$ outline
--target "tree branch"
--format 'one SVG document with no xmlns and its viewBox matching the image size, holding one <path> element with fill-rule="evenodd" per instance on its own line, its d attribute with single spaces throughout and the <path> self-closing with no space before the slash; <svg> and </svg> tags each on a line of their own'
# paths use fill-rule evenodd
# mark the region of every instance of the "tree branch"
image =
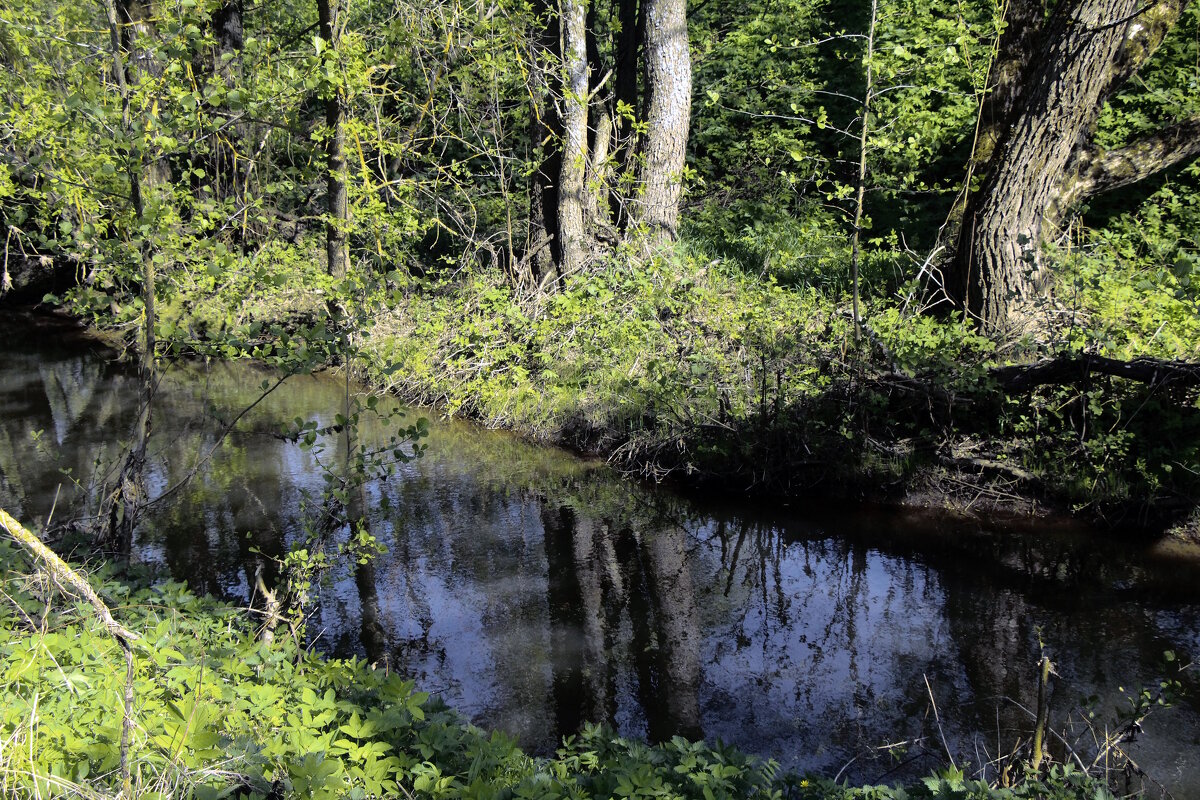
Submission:
<svg viewBox="0 0 1200 800">
<path fill-rule="evenodd" d="M 1060 205 L 1064 210 L 1094 195 L 1134 184 L 1156 173 L 1200 155 L 1200 114 L 1166 127 L 1118 149 L 1106 151 L 1088 150 L 1080 152 L 1071 171 L 1073 177 L 1067 179 Z"/>
<path fill-rule="evenodd" d="M 42 562 L 47 573 L 61 585 L 66 584 L 78 592 L 92 607 L 97 619 L 105 629 L 116 641 L 123 652 L 126 666 L 126 673 L 123 701 L 123 716 L 119 766 L 122 783 L 122 798 L 132 798 L 131 781 L 131 769 L 129 758 L 134 721 L 134 690 L 135 668 L 131 642 L 141 638 L 138 634 L 126 628 L 114 619 L 110 610 L 84 577 L 75 571 L 36 536 L 2 508 L 0 508 L 0 527 L 10 535 L 31 555 Z"/>
<path fill-rule="evenodd" d="M 1139 71 L 1160 46 L 1170 30 L 1178 21 L 1190 0 L 1159 0 L 1141 8 L 1134 20 L 1123 18 L 1092 29 L 1095 33 L 1114 25 L 1129 25 L 1126 41 L 1114 70 L 1110 76 L 1107 94 L 1110 96 Z"/>
</svg>

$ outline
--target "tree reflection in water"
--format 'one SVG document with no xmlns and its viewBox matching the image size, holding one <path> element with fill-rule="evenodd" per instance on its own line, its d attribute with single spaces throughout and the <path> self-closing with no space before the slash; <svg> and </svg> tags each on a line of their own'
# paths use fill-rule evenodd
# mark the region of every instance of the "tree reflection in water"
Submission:
<svg viewBox="0 0 1200 800">
<path fill-rule="evenodd" d="M 584 721 L 614 723 L 618 720 L 618 677 L 622 664 L 632 662 L 631 675 L 650 739 L 660 740 L 679 735 L 700 739 L 702 733 L 698 695 L 700 683 L 699 645 L 701 637 L 684 531 L 667 529 L 640 536 L 629 527 L 614 528 L 610 521 L 583 518 L 572 509 L 542 501 L 548 573 L 548 593 L 554 673 L 553 692 L 557 730 L 561 736 L 576 732 Z"/>
<path fill-rule="evenodd" d="M 893 780 L 896 762 L 874 749 L 887 742 L 925 740 L 941 756 L 926 678 L 939 707 L 943 731 L 956 756 L 974 762 L 1028 734 L 1028 715 L 1007 699 L 1032 704 L 1038 627 L 1061 674 L 1051 705 L 1060 721 L 1082 696 L 1096 695 L 1104 715 L 1125 702 L 1117 688 L 1155 681 L 1162 651 L 1172 649 L 1185 661 L 1200 654 L 1200 568 L 1188 561 L 1162 559 L 1143 544 L 1040 523 L 1023 528 L 885 509 L 810 504 L 801 511 L 698 503 L 613 478 L 604 468 L 467 425 L 436 425 L 427 458 L 404 466 L 392 481 L 367 483 L 358 502 L 364 523 L 389 551 L 370 565 L 337 564 L 308 626 L 313 645 L 337 653 L 362 655 L 409 675 L 481 724 L 507 729 L 533 750 L 545 752 L 585 721 L 603 721 L 632 736 L 707 735 L 798 767 L 832 774 L 853 758 L 848 778 Z M 298 415 L 328 424 L 345 402 L 342 382 L 318 377 L 291 380 L 240 423 L 194 480 L 147 516 L 134 546 L 134 560 L 207 592 L 246 604 L 260 564 L 270 585 L 276 559 L 305 535 L 304 496 L 319 496 L 324 483 L 311 455 L 273 434 Z M 14 335 L 0 360 L 0 502 L 31 520 L 45 519 L 62 484 L 56 518 L 95 510 L 86 490 L 114 463 L 136 413 L 136 379 L 101 350 L 55 335 Z M 152 495 L 177 483 L 217 439 L 220 423 L 256 397 L 265 373 L 248 364 L 182 364 L 167 372 L 156 401 L 157 428 L 146 472 Z M 1185 705 L 1151 719 L 1135 753 L 1140 764 L 1179 795 L 1200 794 L 1200 689 L 1192 676 Z M 365 443 L 385 434 L 366 423 L 358 432 Z M 906 769 L 925 773 L 933 762 L 921 757 Z"/>
</svg>

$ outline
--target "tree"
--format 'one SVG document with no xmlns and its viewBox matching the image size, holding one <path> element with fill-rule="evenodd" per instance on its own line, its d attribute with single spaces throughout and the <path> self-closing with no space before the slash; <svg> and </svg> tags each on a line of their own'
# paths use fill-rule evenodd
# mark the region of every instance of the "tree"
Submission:
<svg viewBox="0 0 1200 800">
<path fill-rule="evenodd" d="M 561 0 L 562 66 L 564 77 L 560 171 L 558 182 L 558 231 L 561 238 L 559 274 L 569 274 L 582 268 L 586 254 L 584 208 L 586 165 L 588 157 L 588 68 L 585 0 Z"/>
<path fill-rule="evenodd" d="M 643 0 L 645 7 L 645 36 L 646 90 L 649 96 L 641 168 L 641 192 L 634 205 L 633 222 L 646 228 L 648 244 L 658 246 L 674 240 L 678 237 L 678 215 L 689 126 L 692 87 L 685 0 Z"/>
<path fill-rule="evenodd" d="M 134 56 L 138 53 L 138 34 L 147 35 L 150 9 L 144 5 L 108 0 L 106 7 L 112 63 L 112 75 L 119 94 L 121 114 L 121 131 L 131 144 L 126 154 L 130 201 L 134 212 L 129 245 L 137 251 L 142 268 L 141 291 L 143 318 L 139 373 L 141 384 L 138 418 L 130 447 L 113 486 L 105 498 L 97 543 L 127 558 L 130 553 L 135 522 L 145 495 L 144 470 L 152 417 L 152 404 L 156 382 L 156 275 L 155 256 L 146 235 L 149 224 L 146 193 L 166 179 L 167 170 L 162 159 L 148 159 L 140 140 L 147 138 L 145 130 L 136 130 L 131 116 L 131 96 L 133 87 L 140 79 Z"/>
<path fill-rule="evenodd" d="M 617 0 L 602 7 L 600 0 L 562 0 L 556 9 L 541 3 L 532 35 L 531 93 L 534 99 L 531 139 L 539 148 L 531 181 L 531 239 L 533 272 L 542 283 L 552 273 L 561 277 L 582 267 L 604 241 L 613 242 L 620 232 L 655 249 L 676 240 L 690 116 L 692 82 L 684 0 Z M 614 89 L 605 89 L 611 78 Z"/>
<path fill-rule="evenodd" d="M 998 43 L 995 89 L 982 108 L 981 132 L 974 157 L 986 176 L 978 191 L 968 198 L 946 287 L 952 299 L 994 336 L 1018 335 L 1035 329 L 1039 304 L 1051 282 L 1041 251 L 1080 204 L 1099 193 L 1130 185 L 1200 154 L 1200 115 L 1175 120 L 1122 145 L 1105 149 L 1096 139 L 1097 127 L 1104 104 L 1145 65 L 1183 14 L 1189 0 L 1158 0 L 1147 5 L 1139 0 L 1065 0 L 1045 16 L 1040 0 L 1014 0 L 1009 7 L 1008 26 Z"/>
<path fill-rule="evenodd" d="M 326 234 L 327 270 L 331 276 L 338 278 L 346 276 L 348 261 L 346 230 L 349 218 L 347 190 L 345 111 L 344 83 L 340 77 L 340 70 L 332 66 L 329 71 L 339 75 L 337 79 L 325 81 L 323 102 L 325 111 L 326 137 Z M 337 62 L 345 16 L 342 0 L 317 0 L 319 37 L 323 45 L 326 58 L 329 62 Z"/>
</svg>

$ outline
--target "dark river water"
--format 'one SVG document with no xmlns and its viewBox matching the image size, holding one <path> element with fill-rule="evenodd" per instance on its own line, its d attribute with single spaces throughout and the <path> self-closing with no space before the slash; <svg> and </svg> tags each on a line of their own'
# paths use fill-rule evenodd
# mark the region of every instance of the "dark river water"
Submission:
<svg viewBox="0 0 1200 800">
<path fill-rule="evenodd" d="M 480 725 L 510 731 L 531 751 L 546 752 L 585 721 L 606 721 L 625 734 L 659 739 L 679 733 L 723 741 L 805 771 L 884 783 L 927 773 L 951 755 L 969 772 L 1030 736 L 1040 636 L 1059 673 L 1052 692 L 1052 724 L 1074 737 L 1081 758 L 1096 751 L 1081 721 L 1091 708 L 1100 727 L 1128 705 L 1125 696 L 1170 674 L 1162 654 L 1173 651 L 1176 666 L 1200 655 L 1200 563 L 1165 547 L 1064 524 L 1008 523 L 841 503 L 711 504 L 620 480 L 603 466 L 463 423 L 434 421 L 425 456 L 364 487 L 367 524 L 387 552 L 366 568 L 338 559 L 317 594 L 308 628 L 313 646 L 331 653 L 363 655 L 409 675 Z M 172 490 L 144 519 L 134 544 L 133 561 L 205 592 L 245 604 L 258 562 L 270 581 L 276 558 L 312 531 L 324 484 L 322 464 L 337 466 L 340 436 L 317 455 L 278 435 L 296 417 L 329 425 L 344 407 L 347 387 L 337 376 L 293 377 L 251 411 L 184 488 L 174 489 L 271 374 L 249 363 L 192 363 L 170 368 L 156 397 L 148 482 L 153 496 Z M 0 505 L 28 523 L 70 519 L 95 507 L 89 491 L 119 457 L 138 410 L 133 371 L 67 325 L 0 310 Z M 1153 712 L 1130 752 L 1149 776 L 1179 797 L 1200 797 L 1200 681 L 1191 669 L 1179 677 L 1190 694 L 1172 708 Z M 383 425 L 367 420 L 359 433 L 364 445 L 384 437 Z"/>
</svg>

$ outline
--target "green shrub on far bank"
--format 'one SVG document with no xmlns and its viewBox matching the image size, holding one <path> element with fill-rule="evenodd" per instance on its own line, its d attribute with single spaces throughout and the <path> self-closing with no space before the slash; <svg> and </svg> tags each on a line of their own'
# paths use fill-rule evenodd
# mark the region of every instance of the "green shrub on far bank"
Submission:
<svg viewBox="0 0 1200 800">
<path fill-rule="evenodd" d="M 129 753 L 135 798 L 362 798 L 385 797 L 470 798 L 597 798 L 609 797 L 720 798 L 805 798 L 809 800 L 898 800 L 918 797 L 1001 799 L 1093 800 L 1109 796 L 1083 775 L 1057 768 L 1044 780 L 996 791 L 956 773 L 935 776 L 911 788 L 855 787 L 780 772 L 777 766 L 728 748 L 676 738 L 655 746 L 619 737 L 601 726 L 587 726 L 549 758 L 530 758 L 505 735 L 481 731 L 398 675 L 355 660 L 334 660 L 298 650 L 292 641 L 259 642 L 241 611 L 195 597 L 177 583 L 135 588 L 107 579 L 96 584 L 124 625 L 142 636 L 135 646 L 135 725 Z M 124 662 L 115 644 L 94 619 L 90 607 L 63 599 L 6 537 L 0 541 L 6 603 L 0 607 L 0 672 L 5 678 L 0 711 L 0 795 L 13 798 L 82 797 L 105 798 L 118 796 Z"/>
<path fill-rule="evenodd" d="M 303 246 L 235 258 L 222 283 L 182 269 L 167 276 L 159 332 L 164 347 L 225 357 L 255 356 L 292 370 L 346 362 L 372 385 L 392 389 L 405 400 L 605 457 L 630 472 L 774 494 L 802 494 L 815 488 L 884 498 L 964 487 L 967 497 L 1030 497 L 1097 515 L 1139 513 L 1152 506 L 1169 514 L 1200 496 L 1200 476 L 1182 467 L 1200 458 L 1200 401 L 1193 387 L 1138 384 L 1121 378 L 1087 376 L 1014 393 L 1000 391 L 989 371 L 998 366 L 1084 352 L 1116 357 L 1192 358 L 1200 337 L 1191 284 L 1161 264 L 1190 263 L 1194 248 L 1179 229 L 1180 210 L 1170 207 L 1155 224 L 1130 227 L 1118 239 L 1097 239 L 1087 250 L 1052 254 L 1068 277 L 1057 292 L 1059 305 L 1077 304 L 1048 342 L 994 343 L 957 318 L 919 314 L 917 289 L 863 299 L 864 332 L 856 344 L 845 288 L 755 274 L 692 241 L 670 258 L 647 260 L 619 251 L 536 295 L 516 291 L 500 270 L 467 265 L 455 273 L 416 278 L 400 270 L 333 281 L 303 257 Z M 1143 270 L 1150 285 L 1136 290 L 1123 270 Z M 1179 198 L 1169 193 L 1155 201 L 1170 206 Z"/>
</svg>

